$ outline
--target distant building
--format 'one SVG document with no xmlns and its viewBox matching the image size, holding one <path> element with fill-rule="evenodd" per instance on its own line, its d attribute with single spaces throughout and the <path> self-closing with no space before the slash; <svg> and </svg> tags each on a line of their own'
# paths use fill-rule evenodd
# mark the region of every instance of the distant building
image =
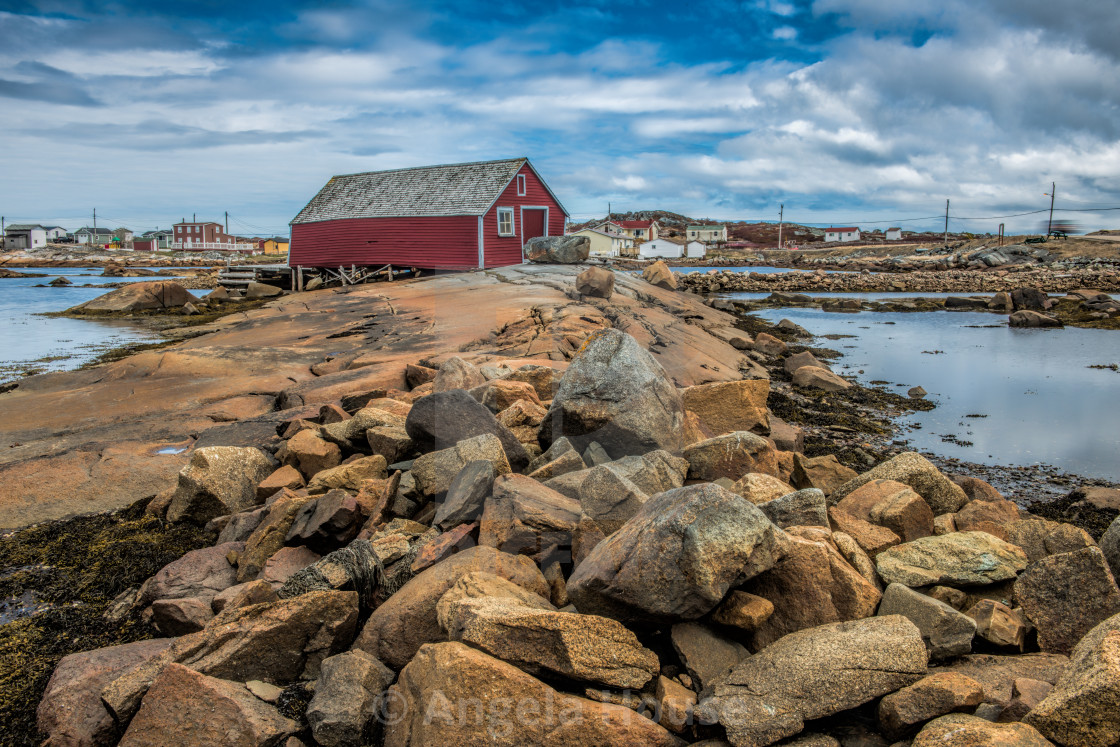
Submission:
<svg viewBox="0 0 1120 747">
<path fill-rule="evenodd" d="M 686 236 L 689 241 L 699 241 L 705 243 L 725 242 L 729 239 L 726 226 L 710 225 L 689 225 L 686 229 Z"/>
<path fill-rule="evenodd" d="M 159 249 L 168 249 L 169 243 L 173 240 L 174 232 L 170 229 L 161 229 L 144 232 L 139 239 L 134 238 L 134 243 L 139 240 L 155 240 L 155 246 Z"/>
<path fill-rule="evenodd" d="M 258 250 L 265 254 L 286 254 L 289 249 L 289 239 L 281 237 L 271 237 L 273 238 L 260 239 L 256 240 Z"/>
<path fill-rule="evenodd" d="M 704 258 L 706 254 L 707 245 L 699 241 L 694 240 L 687 243 L 685 247 L 686 250 L 685 255 L 689 258 Z"/>
<path fill-rule="evenodd" d="M 679 241 L 666 238 L 660 238 L 642 243 L 638 248 L 639 256 L 645 258 L 679 258 L 685 256 L 685 244 Z"/>
<path fill-rule="evenodd" d="M 7 226 L 5 231 L 6 247 L 10 249 L 29 249 L 46 246 L 48 242 L 46 227 L 36 224 L 12 224 Z"/>
<path fill-rule="evenodd" d="M 826 229 L 825 242 L 847 242 L 858 241 L 861 239 L 859 227 L 830 227 Z"/>
<path fill-rule="evenodd" d="M 112 234 L 120 243 L 125 244 L 132 242 L 134 235 L 133 231 L 124 227 L 120 227 L 113 230 Z"/>
<path fill-rule="evenodd" d="M 637 220 L 635 221 L 610 221 L 598 227 L 599 230 L 616 230 L 625 236 L 634 239 L 638 242 L 656 239 L 659 237 L 659 228 L 657 222 L 652 220 Z"/>
<path fill-rule="evenodd" d="M 886 240 L 890 241 L 895 240 L 902 240 L 902 229 L 899 227 L 891 227 L 886 230 Z"/>
<path fill-rule="evenodd" d="M 597 228 L 586 228 L 572 233 L 571 235 L 587 237 L 591 241 L 590 256 L 605 257 L 634 256 L 634 239 L 617 231 L 608 231 Z"/>
<path fill-rule="evenodd" d="M 83 227 L 74 232 L 75 241 L 80 244 L 104 244 L 112 242 L 114 238 L 112 230 L 105 228 L 97 228 Z"/>
<path fill-rule="evenodd" d="M 174 233 L 169 248 L 200 251 L 220 249 L 233 250 L 238 242 L 234 236 L 226 233 L 221 223 L 209 221 L 193 221 L 188 222 L 184 220 L 173 225 Z"/>
</svg>

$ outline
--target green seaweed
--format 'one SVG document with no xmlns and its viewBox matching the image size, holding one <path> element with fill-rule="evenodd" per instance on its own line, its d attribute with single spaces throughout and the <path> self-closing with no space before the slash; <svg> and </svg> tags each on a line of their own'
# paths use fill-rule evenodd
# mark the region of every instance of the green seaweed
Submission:
<svg viewBox="0 0 1120 747">
<path fill-rule="evenodd" d="M 102 614 L 121 592 L 138 585 L 166 565 L 191 550 L 211 545 L 216 537 L 194 526 L 172 525 L 143 513 L 145 500 L 119 512 L 92 515 L 37 525 L 0 537 L 0 598 L 11 599 L 31 591 L 47 609 L 0 626 L 0 742 L 4 747 L 37 745 L 43 740 L 36 728 L 36 707 L 57 661 L 68 654 L 155 637 L 158 633 L 135 614 L 115 623 L 105 620 Z"/>
</svg>

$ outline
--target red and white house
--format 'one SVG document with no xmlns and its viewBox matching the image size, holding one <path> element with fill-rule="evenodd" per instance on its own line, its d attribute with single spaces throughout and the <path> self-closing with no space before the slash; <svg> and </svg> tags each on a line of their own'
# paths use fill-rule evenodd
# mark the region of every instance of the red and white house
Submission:
<svg viewBox="0 0 1120 747">
<path fill-rule="evenodd" d="M 310 268 L 395 265 L 425 269 L 459 269 L 490 268 L 522 263 L 524 243 L 535 236 L 563 235 L 568 213 L 526 157 L 508 160 L 433 166 L 334 176 L 293 220 L 288 266 Z"/>
</svg>

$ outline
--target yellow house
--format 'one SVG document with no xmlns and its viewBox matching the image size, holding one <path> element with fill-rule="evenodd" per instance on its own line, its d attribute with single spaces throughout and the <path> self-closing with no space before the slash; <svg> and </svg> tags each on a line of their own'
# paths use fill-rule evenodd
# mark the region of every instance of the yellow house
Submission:
<svg viewBox="0 0 1120 747">
<path fill-rule="evenodd" d="M 287 254 L 289 250 L 289 240 L 284 238 L 277 237 L 262 240 L 260 247 L 264 254 Z"/>
<path fill-rule="evenodd" d="M 591 243 L 589 252 L 590 256 L 601 257 L 607 257 L 630 256 L 635 254 L 633 239 L 620 233 L 608 232 L 594 228 L 586 228 L 570 234 L 576 236 L 585 236 L 589 238 Z"/>
</svg>

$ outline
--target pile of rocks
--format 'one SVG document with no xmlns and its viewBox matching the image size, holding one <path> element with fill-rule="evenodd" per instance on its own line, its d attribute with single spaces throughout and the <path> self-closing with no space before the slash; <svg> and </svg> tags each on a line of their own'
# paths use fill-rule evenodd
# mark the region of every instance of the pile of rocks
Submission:
<svg viewBox="0 0 1120 747">
<path fill-rule="evenodd" d="M 68 656 L 58 665 L 42 701 L 38 719 L 51 744 L 428 745 L 432 744 L 767 745 L 805 733 L 798 745 L 839 745 L 816 720 L 874 708 L 878 722 L 863 744 L 1114 744 L 1120 736 L 1120 596 L 1107 557 L 1082 530 L 1027 515 L 979 479 L 947 477 L 917 454 L 903 454 L 859 475 L 828 456 L 807 458 L 788 434 L 779 435 L 766 405 L 770 381 L 755 379 L 676 388 L 651 354 L 625 333 L 608 328 L 589 336 L 565 370 L 524 362 L 480 368 L 453 356 L 437 369 L 409 366 L 410 391 L 380 391 L 289 412 L 269 447 L 199 447 L 174 484 L 147 507 L 172 522 L 205 524 L 218 534 L 215 546 L 189 553 L 119 599 L 110 614 L 147 616 L 167 637 Z M 795 379 L 828 373 L 820 363 L 789 357 Z"/>
<path fill-rule="evenodd" d="M 898 269 L 855 272 L 827 272 L 823 269 L 771 273 L 725 270 L 696 271 L 678 274 L 677 281 L 682 289 L 699 293 L 784 291 L 791 292 L 839 292 L 992 293 L 1013 290 L 1020 287 L 1045 287 L 1054 292 L 1068 292 L 1083 288 L 1094 288 L 1111 292 L 1120 291 L 1120 272 L 1110 268 L 1091 267 L 1071 269 L 1057 273 L 1049 269 L 1016 266 L 1012 268 L 992 268 L 988 271 L 926 267 L 903 272 Z"/>
</svg>

